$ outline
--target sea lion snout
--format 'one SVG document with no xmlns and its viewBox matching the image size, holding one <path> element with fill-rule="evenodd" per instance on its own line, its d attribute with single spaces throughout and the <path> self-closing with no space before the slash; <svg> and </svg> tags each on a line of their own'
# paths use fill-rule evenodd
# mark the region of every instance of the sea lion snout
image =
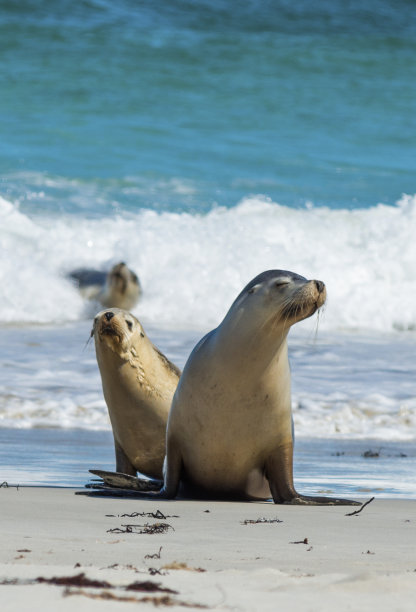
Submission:
<svg viewBox="0 0 416 612">
<path fill-rule="evenodd" d="M 316 296 L 315 301 L 316 308 L 320 308 L 325 303 L 327 295 L 326 288 L 325 284 L 322 281 L 316 280 L 313 281 L 315 290 L 317 292 Z"/>
<path fill-rule="evenodd" d="M 93 335 L 97 338 L 104 339 L 105 337 L 107 342 L 110 337 L 112 338 L 111 343 L 114 340 L 121 342 L 124 335 L 124 327 L 125 317 L 120 317 L 118 309 L 111 309 L 99 312 L 94 320 Z"/>
<path fill-rule="evenodd" d="M 327 295 L 326 288 L 325 284 L 322 281 L 316 280 L 313 281 L 317 294 L 316 297 L 316 301 L 315 303 L 317 308 L 320 308 L 325 303 Z"/>
</svg>

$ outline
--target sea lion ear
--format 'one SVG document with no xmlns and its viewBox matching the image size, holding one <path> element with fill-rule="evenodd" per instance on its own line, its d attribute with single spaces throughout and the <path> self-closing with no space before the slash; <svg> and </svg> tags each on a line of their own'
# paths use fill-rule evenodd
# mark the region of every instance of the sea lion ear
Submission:
<svg viewBox="0 0 416 612">
<path fill-rule="evenodd" d="M 129 318 L 126 318 L 126 323 L 130 331 L 132 331 L 134 326 L 134 330 L 135 332 L 139 332 L 141 337 L 145 337 L 144 331 L 142 326 L 140 322 L 133 314 L 129 313 Z"/>
<path fill-rule="evenodd" d="M 136 328 L 142 338 L 145 337 L 145 334 L 141 324 L 135 317 L 133 317 L 136 324 Z"/>
</svg>

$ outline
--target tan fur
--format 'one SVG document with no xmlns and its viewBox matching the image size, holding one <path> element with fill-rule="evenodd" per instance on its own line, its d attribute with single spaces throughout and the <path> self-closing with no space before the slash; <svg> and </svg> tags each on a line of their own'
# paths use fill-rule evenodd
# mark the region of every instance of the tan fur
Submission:
<svg viewBox="0 0 416 612">
<path fill-rule="evenodd" d="M 117 471 L 133 475 L 138 471 L 153 478 L 161 478 L 163 461 L 165 453 L 165 437 L 167 420 L 172 398 L 180 376 L 180 370 L 166 358 L 148 339 L 139 321 L 132 314 L 120 309 L 112 308 L 100 312 L 95 318 L 92 332 L 95 342 L 97 359 L 101 375 L 104 395 L 107 404 L 115 441 Z"/>
<path fill-rule="evenodd" d="M 293 452 L 290 375 L 286 338 L 292 324 L 313 314 L 325 302 L 326 292 L 324 284 L 318 281 L 310 281 L 289 272 L 274 270 L 258 275 L 238 296 L 220 325 L 201 340 L 190 355 L 175 393 L 168 422 L 167 445 L 167 459 L 163 494 L 168 497 L 175 497 L 180 482 L 193 496 L 197 492 L 203 495 L 236 499 L 265 499 L 273 496 L 275 502 L 291 502 L 300 498 L 294 488 L 292 460 Z"/>
<path fill-rule="evenodd" d="M 125 263 L 121 262 L 112 267 L 107 276 L 105 286 L 98 296 L 99 300 L 104 307 L 116 307 L 121 309 L 130 310 L 136 305 L 141 294 L 141 287 L 137 276 L 133 271 L 129 269 Z"/>
</svg>

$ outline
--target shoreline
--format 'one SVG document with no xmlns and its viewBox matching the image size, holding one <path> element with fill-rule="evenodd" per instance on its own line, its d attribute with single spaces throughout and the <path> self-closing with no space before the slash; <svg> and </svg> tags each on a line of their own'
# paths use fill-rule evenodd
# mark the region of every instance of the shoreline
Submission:
<svg viewBox="0 0 416 612">
<path fill-rule="evenodd" d="M 385 441 L 370 439 L 306 438 L 298 435 L 295 442 L 294 461 L 295 485 L 301 493 L 311 495 L 319 493 L 344 497 L 370 497 L 374 495 L 397 499 L 416 499 L 416 485 L 415 476 L 416 453 L 414 441 Z M 82 487 L 92 478 L 89 469 L 115 470 L 114 445 L 111 431 L 97 431 L 66 429 L 31 429 L 27 430 L 0 428 L 0 484 L 5 481 L 10 485 L 29 486 L 51 486 Z"/>
<path fill-rule="evenodd" d="M 0 491 L 0 519 L 2 546 L 0 553 L 0 595 L 3 612 L 27 610 L 33 597 L 41 610 L 73 609 L 74 604 L 81 610 L 129 610 L 128 603 L 140 602 L 144 609 L 165 606 L 175 609 L 199 609 L 274 610 L 283 605 L 302 610 L 333 610 L 335 601 L 337 610 L 413 610 L 416 581 L 416 560 L 414 554 L 414 532 L 416 520 L 416 500 L 377 498 L 357 515 L 345 516 L 354 509 L 346 506 L 328 507 L 277 506 L 267 502 L 241 502 L 141 500 L 75 495 L 81 489 L 48 487 L 2 487 Z M 148 581 L 147 589 L 160 589 L 153 592 L 127 591 L 126 586 Z M 60 586 L 43 581 L 60 576 L 70 577 L 73 583 Z M 86 578 L 100 581 L 96 587 L 76 583 L 81 573 Z M 160 533 L 138 533 L 146 526 L 165 525 Z"/>
</svg>

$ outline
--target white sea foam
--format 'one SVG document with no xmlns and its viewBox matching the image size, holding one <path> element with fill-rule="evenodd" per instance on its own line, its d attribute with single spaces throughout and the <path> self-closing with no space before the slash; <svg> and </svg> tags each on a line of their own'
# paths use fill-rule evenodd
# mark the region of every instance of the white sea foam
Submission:
<svg viewBox="0 0 416 612">
<path fill-rule="evenodd" d="M 45 216 L 38 214 L 28 217 L 13 203 L 0 198 L 0 238 L 3 254 L 0 271 L 3 291 L 0 307 L 0 322 L 55 322 L 86 317 L 85 303 L 65 276 L 68 271 L 81 266 L 103 268 L 123 259 L 139 274 L 145 294 L 134 312 L 153 325 L 206 329 L 218 324 L 234 298 L 244 285 L 259 272 L 272 268 L 289 269 L 305 276 L 324 280 L 328 290 L 328 299 L 321 325 L 323 329 L 371 329 L 375 330 L 412 329 L 416 328 L 416 196 L 403 196 L 396 206 L 379 205 L 370 209 L 336 210 L 321 208 L 291 209 L 259 196 L 251 196 L 229 209 L 219 207 L 204 215 L 161 212 L 142 209 L 135 214 L 127 213 L 92 219 L 75 215 Z"/>
<path fill-rule="evenodd" d="M 374 439 L 396 441 L 414 440 L 416 428 L 416 397 L 401 402 L 379 395 L 368 396 L 358 401 L 353 400 L 345 394 L 324 397 L 308 392 L 293 395 L 293 411 L 296 437 Z M 0 393 L 0 427 L 28 429 L 33 428 L 70 428 L 92 430 L 111 430 L 106 404 L 103 398 L 99 381 L 95 393 L 91 396 L 81 393 L 57 398 L 51 393 L 42 392 L 29 398 L 4 396 Z"/>
<path fill-rule="evenodd" d="M 399 400 L 375 393 L 355 400 L 345 393 L 322 396 L 309 391 L 293 395 L 293 411 L 296 436 L 302 436 L 323 438 L 330 437 L 395 440 L 413 440 L 416 429 L 416 397 Z"/>
</svg>

